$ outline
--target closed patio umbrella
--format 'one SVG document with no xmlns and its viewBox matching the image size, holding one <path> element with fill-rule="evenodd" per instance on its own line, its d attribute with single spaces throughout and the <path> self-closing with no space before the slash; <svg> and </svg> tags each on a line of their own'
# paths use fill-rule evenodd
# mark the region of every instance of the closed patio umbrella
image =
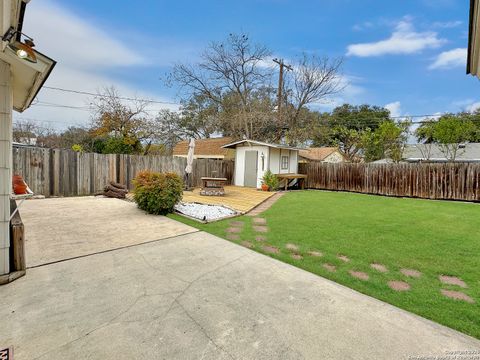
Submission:
<svg viewBox="0 0 480 360">
<path fill-rule="evenodd" d="M 189 143 L 189 147 L 187 155 L 187 165 L 185 169 L 186 185 L 185 183 L 186 188 L 189 188 L 190 178 L 190 174 L 192 173 L 193 169 L 194 152 L 195 144 L 195 140 L 192 138 Z"/>
</svg>

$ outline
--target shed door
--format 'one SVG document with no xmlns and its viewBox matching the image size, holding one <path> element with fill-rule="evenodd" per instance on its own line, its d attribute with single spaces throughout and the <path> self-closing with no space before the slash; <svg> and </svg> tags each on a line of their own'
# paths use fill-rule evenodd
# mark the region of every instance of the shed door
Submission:
<svg viewBox="0 0 480 360">
<path fill-rule="evenodd" d="M 258 171 L 257 167 L 258 161 L 258 151 L 246 151 L 245 154 L 244 180 L 244 187 L 257 187 L 257 176 Z"/>
</svg>

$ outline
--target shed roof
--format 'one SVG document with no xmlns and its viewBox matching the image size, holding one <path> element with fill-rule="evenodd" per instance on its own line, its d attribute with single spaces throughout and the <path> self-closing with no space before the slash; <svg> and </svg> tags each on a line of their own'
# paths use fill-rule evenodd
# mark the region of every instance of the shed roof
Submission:
<svg viewBox="0 0 480 360">
<path fill-rule="evenodd" d="M 229 137 L 220 137 L 222 138 L 217 138 L 201 139 L 195 140 L 195 149 L 194 151 L 195 155 L 214 156 L 225 156 L 228 154 L 228 150 L 222 147 L 226 144 L 230 143 L 233 139 Z M 189 146 L 189 140 L 183 140 L 175 145 L 173 152 L 173 156 L 186 156 L 188 152 Z"/>
<path fill-rule="evenodd" d="M 317 161 L 321 161 L 325 160 L 328 156 L 335 152 L 339 152 L 338 148 L 334 147 L 316 147 L 314 148 L 310 148 L 302 150 L 300 150 L 299 155 L 304 158 L 307 159 Z"/>
<path fill-rule="evenodd" d="M 234 148 L 238 145 L 246 143 L 251 146 L 252 145 L 266 146 L 268 147 L 281 149 L 294 150 L 303 150 L 300 148 L 293 147 L 286 145 L 276 144 L 263 142 L 254 140 L 247 139 L 243 139 L 245 140 L 242 140 L 230 143 L 223 146 L 221 147 L 226 148 Z"/>
</svg>

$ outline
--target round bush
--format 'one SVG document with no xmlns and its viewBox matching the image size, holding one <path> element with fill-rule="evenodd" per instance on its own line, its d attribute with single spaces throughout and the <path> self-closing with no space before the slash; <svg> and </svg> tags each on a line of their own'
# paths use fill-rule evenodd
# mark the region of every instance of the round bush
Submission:
<svg viewBox="0 0 480 360">
<path fill-rule="evenodd" d="M 176 173 L 165 173 L 165 174 L 148 171 L 141 171 L 133 181 L 134 187 L 134 198 L 139 208 L 151 214 L 157 214 L 164 215 L 173 212 L 175 204 L 182 199 L 183 181 Z"/>
</svg>

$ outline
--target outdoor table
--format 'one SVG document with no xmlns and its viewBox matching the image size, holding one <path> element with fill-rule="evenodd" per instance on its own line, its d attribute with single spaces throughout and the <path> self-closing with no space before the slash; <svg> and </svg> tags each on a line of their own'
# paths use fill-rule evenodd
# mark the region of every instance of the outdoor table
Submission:
<svg viewBox="0 0 480 360">
<path fill-rule="evenodd" d="M 201 177 L 202 183 L 202 188 L 200 192 L 200 195 L 209 196 L 221 196 L 225 195 L 224 185 L 226 184 L 227 180 L 227 178 Z"/>
<path fill-rule="evenodd" d="M 298 179 L 300 184 L 301 189 L 304 189 L 305 184 L 305 180 L 307 177 L 307 175 L 301 174 L 290 173 L 288 174 L 276 174 L 277 177 L 281 180 L 285 180 L 285 192 L 288 188 L 288 186 L 289 180 Z"/>
</svg>

